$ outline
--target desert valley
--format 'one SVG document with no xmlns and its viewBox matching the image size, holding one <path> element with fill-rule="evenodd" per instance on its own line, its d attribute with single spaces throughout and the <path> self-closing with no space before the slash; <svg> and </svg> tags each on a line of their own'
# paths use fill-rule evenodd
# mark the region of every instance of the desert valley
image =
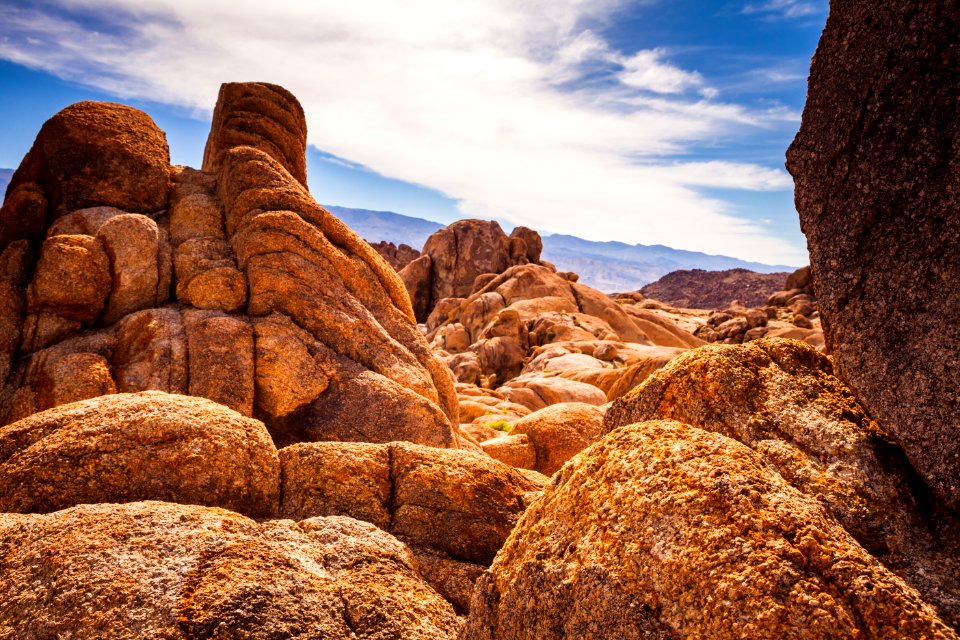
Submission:
<svg viewBox="0 0 960 640">
<path fill-rule="evenodd" d="M 956 639 L 960 633 L 960 339 L 951 317 L 960 304 L 960 32 L 960 3 L 895 0 L 881 5 L 835 0 L 811 70 L 802 127 L 786 155 L 811 264 L 788 272 L 679 270 L 617 294 L 592 286 L 544 257 L 545 238 L 534 229 L 469 218 L 424 233 L 423 246 L 360 235 L 307 190 L 307 115 L 292 92 L 267 82 L 227 82 L 220 88 L 201 167 L 172 165 L 166 135 L 146 113 L 126 105 L 90 101 L 73 104 L 48 119 L 10 180 L 0 213 L 0 639 L 163 638 L 493 640 L 628 639 Z M 603 262 L 596 276 L 612 283 L 616 269 Z"/>
</svg>

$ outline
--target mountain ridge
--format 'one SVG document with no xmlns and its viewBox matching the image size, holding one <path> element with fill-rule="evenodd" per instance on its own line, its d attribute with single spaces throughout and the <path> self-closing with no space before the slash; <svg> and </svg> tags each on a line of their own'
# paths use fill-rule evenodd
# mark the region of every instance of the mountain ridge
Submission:
<svg viewBox="0 0 960 640">
<path fill-rule="evenodd" d="M 631 245 L 616 241 L 590 241 L 569 234 L 543 235 L 543 258 L 555 264 L 559 270 L 577 272 L 580 276 L 580 281 L 592 287 L 608 292 L 636 290 L 674 271 L 692 269 L 719 271 L 742 268 L 761 273 L 792 272 L 799 265 L 771 265 L 743 260 L 732 257 L 671 248 L 663 245 Z M 407 244 L 419 250 L 429 235 L 446 225 L 398 213 L 324 205 L 368 242 L 388 241 L 397 244 Z"/>
</svg>

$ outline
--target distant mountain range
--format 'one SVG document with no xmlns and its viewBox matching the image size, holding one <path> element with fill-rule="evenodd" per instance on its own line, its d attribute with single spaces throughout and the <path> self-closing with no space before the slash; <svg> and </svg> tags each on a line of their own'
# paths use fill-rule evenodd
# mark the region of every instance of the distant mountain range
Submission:
<svg viewBox="0 0 960 640">
<path fill-rule="evenodd" d="M 586 240 L 573 236 L 556 234 L 543 236 L 544 247 L 542 257 L 556 265 L 559 270 L 577 272 L 580 276 L 580 281 L 601 291 L 612 292 L 637 290 L 669 273 L 679 270 L 700 269 L 710 271 L 718 271 L 741 268 L 761 273 L 792 272 L 797 266 L 764 264 L 728 257 L 675 249 L 661 245 L 630 245 L 619 242 L 599 242 Z M 369 242 L 385 240 L 398 244 L 403 243 L 420 250 L 428 236 L 445 225 L 438 223 L 390 212 L 383 212 L 327 206 L 329 210 Z"/>
<path fill-rule="evenodd" d="M 712 271 L 742 268 L 762 273 L 792 271 L 796 267 L 785 265 L 770 265 L 740 260 L 735 258 L 674 249 L 660 245 L 630 245 L 618 242 L 595 242 L 568 235 L 549 235 L 543 237 L 543 258 L 555 264 L 559 270 L 577 272 L 580 276 L 580 281 L 602 291 L 611 292 L 637 290 L 671 272 L 683 269 L 701 269 Z M 373 242 L 384 240 L 399 244 L 407 244 L 419 250 L 431 234 L 445 225 L 435 222 L 391 212 L 328 206 L 326 207 L 366 240 Z M 0 202 L 13 173 L 13 169 L 0 169 Z"/>
<path fill-rule="evenodd" d="M 14 169 L 0 169 L 0 204 L 4 200 L 5 192 L 7 187 L 14 172 Z"/>
</svg>

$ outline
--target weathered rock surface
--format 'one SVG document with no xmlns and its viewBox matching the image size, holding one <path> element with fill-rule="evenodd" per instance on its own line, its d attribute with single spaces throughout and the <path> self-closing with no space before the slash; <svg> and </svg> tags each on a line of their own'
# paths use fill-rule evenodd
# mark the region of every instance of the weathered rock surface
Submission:
<svg viewBox="0 0 960 640">
<path fill-rule="evenodd" d="M 542 486 L 509 467 L 480 454 L 438 449 L 398 442 L 387 444 L 317 442 L 297 444 L 281 449 L 282 481 L 281 516 L 299 520 L 319 516 L 343 515 L 369 522 L 409 544 L 416 554 L 423 578 L 462 613 L 468 611 L 471 587 L 506 539 L 525 507 Z"/>
<path fill-rule="evenodd" d="M 431 235 L 425 243 L 420 258 L 407 263 L 402 272 L 402 276 L 412 299 L 418 320 L 425 321 L 437 304 L 446 298 L 463 298 L 481 289 L 491 280 L 511 267 L 528 263 L 539 264 L 543 241 L 537 232 L 526 227 L 516 227 L 508 237 L 496 221 L 468 219 L 455 222 Z"/>
<path fill-rule="evenodd" d="M 960 4 L 955 0 L 931 3 L 920 0 L 899 0 L 874 7 L 852 2 L 834 2 L 812 66 L 802 127 L 788 154 L 788 168 L 796 180 L 796 203 L 809 247 L 815 288 L 830 352 L 835 355 L 840 376 L 855 390 L 866 411 L 900 442 L 915 467 L 943 499 L 960 507 L 960 336 L 954 327 L 960 292 L 956 285 L 960 272 L 960 126 L 956 106 L 960 91 L 957 75 L 960 59 L 956 23 L 960 18 Z"/>
<path fill-rule="evenodd" d="M 792 487 L 754 451 L 730 438 L 672 421 L 653 421 L 618 429 L 569 463 L 528 510 L 475 590 L 465 639 L 662 638 L 948 638 L 957 638 L 917 592 L 871 557 L 817 501 Z"/>
<path fill-rule="evenodd" d="M 433 354 L 419 331 L 402 281 L 371 247 L 313 200 L 305 188 L 306 123 L 297 100 L 282 88 L 255 82 L 222 86 L 201 171 L 170 165 L 164 136 L 142 112 L 116 105 L 80 103 L 50 119 L 15 177 L 0 217 L 0 425 L 67 402 L 118 391 L 158 390 L 202 396 L 262 420 L 281 444 L 314 439 L 391 441 L 404 439 L 440 447 L 459 446 L 457 400 L 449 370 Z"/>
<path fill-rule="evenodd" d="M 306 188 L 306 122 L 303 110 L 297 99 L 289 92 L 280 86 L 264 83 L 224 83 L 221 87 L 213 117 L 211 132 L 206 145 L 203 162 L 204 170 L 215 175 L 221 169 L 230 150 L 239 147 L 251 147 L 266 154 L 285 168 L 293 178 Z"/>
<path fill-rule="evenodd" d="M 55 218 L 86 207 L 108 206 L 135 213 L 152 213 L 166 208 L 169 184 L 169 152 L 165 135 L 145 113 L 125 105 L 97 102 L 80 102 L 63 109 L 43 125 L 31 149 L 12 178 L 0 217 L 0 246 L 21 238 L 35 240 L 41 236 L 46 226 Z M 38 184 L 49 209 L 24 209 L 23 193 L 36 189 Z M 21 233 L 10 233 L 18 225 Z M 26 218 L 14 219 L 27 214 Z"/>
<path fill-rule="evenodd" d="M 147 499 L 222 507 L 256 517 L 275 516 L 279 505 L 280 463 L 270 436 L 262 424 L 202 398 L 147 392 L 138 394 L 108 395 L 52 409 L 0 428 L 0 512 L 49 512 L 84 503 L 134 502 Z"/>
<path fill-rule="evenodd" d="M 504 273 L 481 279 L 481 286 L 466 298 L 446 298 L 437 305 L 427 322 L 428 338 L 460 382 L 492 388 L 502 386 L 506 389 L 526 387 L 563 388 L 562 399 L 549 400 L 540 392 L 521 392 L 526 399 L 518 402 L 536 410 L 557 401 L 581 401 L 602 404 L 606 401 L 593 390 L 572 391 L 584 385 L 595 386 L 608 400 L 617 397 L 637 384 L 651 371 L 681 350 L 704 343 L 667 319 L 634 307 L 626 301 L 615 300 L 589 287 L 572 281 L 539 264 L 524 264 L 508 268 Z M 569 381 L 547 381 L 555 367 L 540 367 L 540 373 L 533 373 L 532 366 L 547 348 L 568 346 L 568 352 L 593 353 L 598 347 L 610 352 L 619 350 L 623 357 L 609 356 L 605 362 L 597 360 L 591 370 L 570 371 Z M 639 356 L 644 347 L 650 347 L 652 351 Z"/>
<path fill-rule="evenodd" d="M 453 640 L 459 627 L 453 608 L 416 575 L 416 560 L 405 545 L 369 524 L 341 517 L 315 518 L 296 523 L 286 520 L 258 522 L 221 509 L 154 502 L 124 504 L 84 505 L 45 515 L 0 514 L 0 638 L 105 637 L 122 639 L 199 638 L 292 638 Z"/>
<path fill-rule="evenodd" d="M 960 623 L 960 552 L 950 528 L 956 519 L 945 513 L 930 514 L 927 490 L 919 483 L 902 451 L 866 414 L 847 387 L 833 375 L 830 361 L 808 345 L 797 341 L 764 339 L 743 346 L 705 347 L 683 354 L 652 375 L 634 391 L 615 402 L 604 418 L 606 430 L 652 419 L 673 419 L 731 437 L 750 447 L 791 485 L 815 499 L 866 549 L 938 607 L 941 617 L 955 625 Z"/>
<path fill-rule="evenodd" d="M 280 450 L 283 480 L 281 516 L 300 519 L 323 515 L 343 515 L 371 522 L 412 545 L 438 550 L 455 559 L 475 563 L 490 563 L 526 506 L 525 496 L 540 489 L 510 467 L 482 455 L 427 447 L 398 442 L 386 444 L 316 442 L 296 444 Z"/>
<path fill-rule="evenodd" d="M 483 273 L 503 273 L 510 265 L 510 240 L 496 221 L 470 220 L 458 221 L 434 233 L 424 245 L 422 253 L 430 256 L 433 276 L 432 301 L 450 297 L 465 297 L 471 293 L 475 279 Z"/>
</svg>

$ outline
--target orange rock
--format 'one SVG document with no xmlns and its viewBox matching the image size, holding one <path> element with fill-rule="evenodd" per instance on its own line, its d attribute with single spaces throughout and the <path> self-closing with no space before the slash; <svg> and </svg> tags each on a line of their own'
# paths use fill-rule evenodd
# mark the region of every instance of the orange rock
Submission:
<svg viewBox="0 0 960 640">
<path fill-rule="evenodd" d="M 43 125 L 30 151 L 11 180 L 10 189 L 15 190 L 22 184 L 36 182 L 43 185 L 52 212 L 57 216 L 88 207 L 109 206 L 136 213 L 151 213 L 166 209 L 169 177 L 169 152 L 165 136 L 146 113 L 123 105 L 99 102 L 80 102 L 63 109 Z"/>
<path fill-rule="evenodd" d="M 515 465 L 536 470 L 548 476 L 552 475 L 563 466 L 566 461 L 599 439 L 605 431 L 603 427 L 603 418 L 604 412 L 594 405 L 573 402 L 556 404 L 532 413 L 516 422 L 511 431 L 512 436 L 525 435 L 534 451 L 534 465 Z"/>
<path fill-rule="evenodd" d="M 25 628 L 38 637 L 170 638 L 219 636 L 254 640 L 323 638 L 455 640 L 460 626 L 453 608 L 416 575 L 417 561 L 405 545 L 369 524 L 342 517 L 316 518 L 296 523 L 286 520 L 256 521 L 222 509 L 151 502 L 116 505 L 85 505 L 45 515 L 0 514 L 0 547 L 6 551 L 0 570 L 0 602 L 18 604 L 0 608 L 0 629 L 7 635 L 22 635 Z"/>
<path fill-rule="evenodd" d="M 137 214 L 125 214 L 112 217 L 101 225 L 96 236 L 102 243 L 110 259 L 113 286 L 103 318 L 105 322 L 112 323 L 132 312 L 154 306 L 160 281 L 160 255 L 161 247 L 159 230 L 155 221 L 145 216 Z"/>
<path fill-rule="evenodd" d="M 431 257 L 425 254 L 411 261 L 399 271 L 399 275 L 408 293 L 415 316 L 418 321 L 425 321 L 431 310 L 430 306 L 432 286 L 431 273 Z"/>
<path fill-rule="evenodd" d="M 566 402 L 581 402 L 598 406 L 607 403 L 606 395 L 599 389 L 592 385 L 555 376 L 551 377 L 534 374 L 524 374 L 509 381 L 503 386 L 498 389 L 507 399 L 535 411 L 551 405 Z"/>
<path fill-rule="evenodd" d="M 154 390 L 175 394 L 186 394 L 188 390 L 187 337 L 180 312 L 171 308 L 143 310 L 126 316 L 116 324 L 117 345 L 111 360 L 118 390 L 127 393 Z"/>
<path fill-rule="evenodd" d="M 103 356 L 92 353 L 73 353 L 46 360 L 40 365 L 36 383 L 36 405 L 43 408 L 54 407 L 117 392 L 117 388 L 111 376 L 108 362 Z"/>
<path fill-rule="evenodd" d="M 817 501 L 792 487 L 755 452 L 730 438 L 666 420 L 621 427 L 568 463 L 526 512 L 473 593 L 465 640 L 555 639 L 576 637 L 635 638 L 710 638 L 718 640 L 749 638 L 957 638 L 919 594 L 868 554 Z"/>
<path fill-rule="evenodd" d="M 252 415 L 254 395 L 254 343 L 253 328 L 245 318 L 209 311 L 189 311 L 184 314 L 184 324 L 188 342 L 189 360 L 189 395 L 204 397 L 231 408 L 246 416 Z"/>
<path fill-rule="evenodd" d="M 912 479 L 914 473 L 900 448 L 867 415 L 852 393 L 834 374 L 830 361 L 811 346 L 792 340 L 763 339 L 740 346 L 709 346 L 685 353 L 657 372 L 629 394 L 616 401 L 605 417 L 605 429 L 657 418 L 674 419 L 736 439 L 757 452 L 757 456 L 795 488 L 813 498 L 868 551 L 935 605 L 944 619 L 956 625 L 960 620 L 960 543 L 951 532 L 956 517 L 934 505 L 923 506 L 930 498 Z M 928 518 L 920 515 L 925 509 L 935 511 Z"/>
<path fill-rule="evenodd" d="M 316 516 L 344 515 L 371 523 L 386 531 L 390 531 L 393 515 L 391 502 L 393 491 L 391 472 L 391 451 L 389 445 L 362 443 L 318 442 L 291 445 L 280 450 L 283 501 L 280 507 L 280 516 L 299 520 Z"/>
<path fill-rule="evenodd" d="M 235 147 L 249 146 L 265 153 L 282 165 L 287 172 L 302 185 L 306 187 L 306 122 L 303 110 L 296 98 L 281 86 L 264 83 L 224 83 L 221 87 L 213 117 L 211 132 L 204 152 L 203 171 L 215 174 L 222 168 L 225 154 Z"/>
<path fill-rule="evenodd" d="M 435 549 L 455 559 L 475 563 L 489 563 L 510 532 L 526 505 L 526 495 L 539 488 L 513 469 L 490 458 L 472 453 L 428 447 L 399 442 L 381 445 L 348 443 L 317 442 L 293 445 L 279 451 L 283 467 L 281 512 L 285 517 L 299 519 L 322 515 L 346 515 L 371 521 L 413 545 Z"/>
<path fill-rule="evenodd" d="M 218 506 L 258 517 L 275 515 L 279 501 L 279 460 L 264 425 L 204 399 L 150 392 L 99 397 L 41 412 L 0 429 L 0 512 L 50 512 L 83 503 L 128 502 L 149 499 Z"/>
<path fill-rule="evenodd" d="M 42 243 L 40 257 L 27 293 L 28 312 L 32 314 L 49 314 L 80 322 L 91 322 L 99 317 L 112 287 L 110 261 L 101 242 L 96 238 L 84 235 L 53 236 Z"/>
<path fill-rule="evenodd" d="M 537 451 L 526 434 L 504 434 L 481 442 L 480 446 L 487 455 L 503 463 L 513 467 L 527 469 L 537 469 Z"/>
</svg>

